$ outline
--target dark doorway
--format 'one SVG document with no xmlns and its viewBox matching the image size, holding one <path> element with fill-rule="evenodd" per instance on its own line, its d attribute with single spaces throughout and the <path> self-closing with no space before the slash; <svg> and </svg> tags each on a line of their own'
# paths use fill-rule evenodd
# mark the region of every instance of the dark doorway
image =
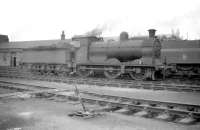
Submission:
<svg viewBox="0 0 200 130">
<path fill-rule="evenodd" d="M 13 57 L 13 67 L 16 67 L 16 57 Z"/>
<path fill-rule="evenodd" d="M 16 57 L 11 57 L 11 64 L 10 62 L 11 67 L 16 67 L 17 63 L 16 65 Z"/>
</svg>

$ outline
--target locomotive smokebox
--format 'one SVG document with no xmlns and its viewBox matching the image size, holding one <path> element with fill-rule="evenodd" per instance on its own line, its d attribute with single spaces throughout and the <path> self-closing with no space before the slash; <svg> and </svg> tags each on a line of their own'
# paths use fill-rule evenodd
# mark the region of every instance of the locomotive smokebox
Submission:
<svg viewBox="0 0 200 130">
<path fill-rule="evenodd" d="M 155 36 L 156 30 L 154 29 L 150 29 L 148 30 L 149 34 L 149 38 L 154 38 Z"/>
</svg>

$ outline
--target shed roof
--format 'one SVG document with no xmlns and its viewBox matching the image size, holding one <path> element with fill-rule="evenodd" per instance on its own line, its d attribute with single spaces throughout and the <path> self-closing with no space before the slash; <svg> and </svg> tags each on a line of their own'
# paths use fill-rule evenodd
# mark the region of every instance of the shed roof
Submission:
<svg viewBox="0 0 200 130">
<path fill-rule="evenodd" d="M 33 48 L 42 46 L 43 47 L 54 46 L 60 48 L 64 47 L 65 48 L 72 47 L 72 45 L 70 43 L 71 40 L 69 39 L 65 39 L 67 40 L 45 40 L 29 41 L 23 41 L 9 42 L 5 42 L 0 44 L 0 48 L 3 49 L 22 49 Z"/>
</svg>

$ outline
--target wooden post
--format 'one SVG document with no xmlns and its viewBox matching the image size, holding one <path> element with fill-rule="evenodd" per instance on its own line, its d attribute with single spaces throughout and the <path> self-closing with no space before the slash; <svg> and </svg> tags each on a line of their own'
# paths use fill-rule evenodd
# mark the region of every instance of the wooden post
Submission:
<svg viewBox="0 0 200 130">
<path fill-rule="evenodd" d="M 80 95 L 80 93 L 76 85 L 75 86 L 75 93 L 76 93 L 81 104 L 84 112 L 86 112 L 87 111 L 82 99 Z"/>
</svg>

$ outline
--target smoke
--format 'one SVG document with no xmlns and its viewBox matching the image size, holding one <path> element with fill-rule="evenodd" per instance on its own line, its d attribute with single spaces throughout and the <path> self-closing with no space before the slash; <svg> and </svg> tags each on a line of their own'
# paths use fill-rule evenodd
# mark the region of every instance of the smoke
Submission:
<svg viewBox="0 0 200 130">
<path fill-rule="evenodd" d="M 103 31 L 106 30 L 107 27 L 104 25 L 103 26 L 97 25 L 95 28 L 90 31 L 86 32 L 85 35 L 95 36 L 99 36 L 102 35 Z"/>
<path fill-rule="evenodd" d="M 95 27 L 95 28 L 90 31 L 86 32 L 85 35 L 95 36 L 99 36 L 103 34 L 101 33 L 108 31 L 106 32 L 111 32 L 118 24 L 116 20 L 109 20 L 104 23 L 105 24 L 100 25 L 100 24 Z"/>
</svg>

